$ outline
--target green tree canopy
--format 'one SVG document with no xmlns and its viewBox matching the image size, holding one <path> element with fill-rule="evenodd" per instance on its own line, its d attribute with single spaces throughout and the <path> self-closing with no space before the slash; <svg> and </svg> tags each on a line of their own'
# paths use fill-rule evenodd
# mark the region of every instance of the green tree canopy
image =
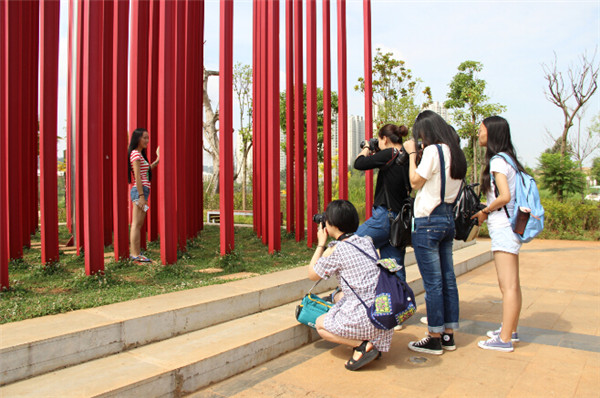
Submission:
<svg viewBox="0 0 600 398">
<path fill-rule="evenodd" d="M 595 157 L 592 162 L 591 173 L 591 177 L 596 180 L 596 184 L 600 184 L 600 157 Z"/>
<path fill-rule="evenodd" d="M 569 155 L 561 156 L 560 152 L 556 153 L 543 153 L 540 158 L 540 165 L 542 186 L 546 188 L 555 195 L 562 201 L 564 193 L 582 193 L 585 188 L 585 174 L 579 170 L 579 165 L 571 159 Z"/>
</svg>

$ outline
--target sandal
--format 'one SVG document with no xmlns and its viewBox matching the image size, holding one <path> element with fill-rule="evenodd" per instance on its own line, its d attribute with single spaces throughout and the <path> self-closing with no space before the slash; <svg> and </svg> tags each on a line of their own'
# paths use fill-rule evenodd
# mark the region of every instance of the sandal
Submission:
<svg viewBox="0 0 600 398">
<path fill-rule="evenodd" d="M 354 348 L 354 352 L 359 352 L 363 355 L 356 361 L 352 356 L 345 365 L 346 369 L 353 371 L 357 370 L 368 364 L 376 359 L 380 358 L 381 352 L 374 347 L 369 351 L 365 351 L 368 343 L 367 339 L 358 346 Z"/>
<path fill-rule="evenodd" d="M 139 262 L 152 262 L 152 260 L 142 255 L 136 256 L 130 255 L 130 261 Z"/>
</svg>

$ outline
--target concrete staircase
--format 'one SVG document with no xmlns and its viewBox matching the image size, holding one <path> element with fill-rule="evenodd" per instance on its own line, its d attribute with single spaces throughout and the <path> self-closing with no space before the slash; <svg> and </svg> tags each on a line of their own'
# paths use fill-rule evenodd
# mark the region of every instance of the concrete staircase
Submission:
<svg viewBox="0 0 600 398">
<path fill-rule="evenodd" d="M 319 338 L 313 330 L 296 322 L 294 315 L 295 306 L 313 284 L 306 277 L 306 266 L 228 283 L 151 297 L 95 308 L 0 325 L 0 397 L 88 397 L 92 396 L 179 397 L 268 361 Z M 492 260 L 489 241 L 467 244 L 455 242 L 455 272 L 460 275 Z M 407 266 L 407 277 L 416 295 L 424 292 L 417 266 Z M 333 279 L 319 284 L 314 292 L 322 293 L 335 287 L 337 282 Z M 414 256 L 411 250 L 407 255 L 407 264 L 414 264 Z"/>
</svg>

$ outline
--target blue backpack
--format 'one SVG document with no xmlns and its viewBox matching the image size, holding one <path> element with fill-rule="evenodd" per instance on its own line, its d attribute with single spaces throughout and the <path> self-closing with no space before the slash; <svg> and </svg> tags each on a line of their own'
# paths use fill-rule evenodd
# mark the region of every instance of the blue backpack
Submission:
<svg viewBox="0 0 600 398">
<path fill-rule="evenodd" d="M 501 156 L 516 172 L 517 177 L 515 180 L 516 185 L 515 196 L 515 207 L 512 215 L 509 214 L 505 205 L 504 210 L 509 220 L 514 231 L 516 226 L 518 211 L 519 207 L 525 207 L 531 209 L 531 213 L 524 230 L 523 234 L 515 233 L 519 240 L 523 243 L 527 243 L 541 233 L 544 227 L 544 209 L 541 204 L 539 192 L 534 178 L 524 172 L 519 171 L 512 157 L 505 153 L 499 153 L 491 159 Z M 490 178 L 494 181 L 493 173 Z"/>
</svg>

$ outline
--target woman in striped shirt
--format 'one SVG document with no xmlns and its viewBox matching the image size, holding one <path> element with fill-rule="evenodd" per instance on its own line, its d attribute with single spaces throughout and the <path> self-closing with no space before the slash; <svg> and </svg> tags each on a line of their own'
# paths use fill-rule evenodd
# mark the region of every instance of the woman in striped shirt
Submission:
<svg viewBox="0 0 600 398">
<path fill-rule="evenodd" d="M 128 166 L 128 181 L 132 184 L 132 173 L 134 177 L 133 185 L 130 191 L 131 199 L 135 206 L 133 206 L 132 222 L 130 232 L 130 259 L 134 261 L 147 262 L 151 262 L 151 260 L 140 253 L 140 231 L 144 223 L 147 209 L 147 202 L 150 192 L 151 169 L 155 168 L 159 162 L 159 147 L 156 152 L 157 156 L 156 161 L 150 164 L 146 154 L 146 150 L 149 140 L 149 134 L 147 130 L 143 128 L 138 128 L 132 134 L 128 150 L 129 161 Z"/>
</svg>

